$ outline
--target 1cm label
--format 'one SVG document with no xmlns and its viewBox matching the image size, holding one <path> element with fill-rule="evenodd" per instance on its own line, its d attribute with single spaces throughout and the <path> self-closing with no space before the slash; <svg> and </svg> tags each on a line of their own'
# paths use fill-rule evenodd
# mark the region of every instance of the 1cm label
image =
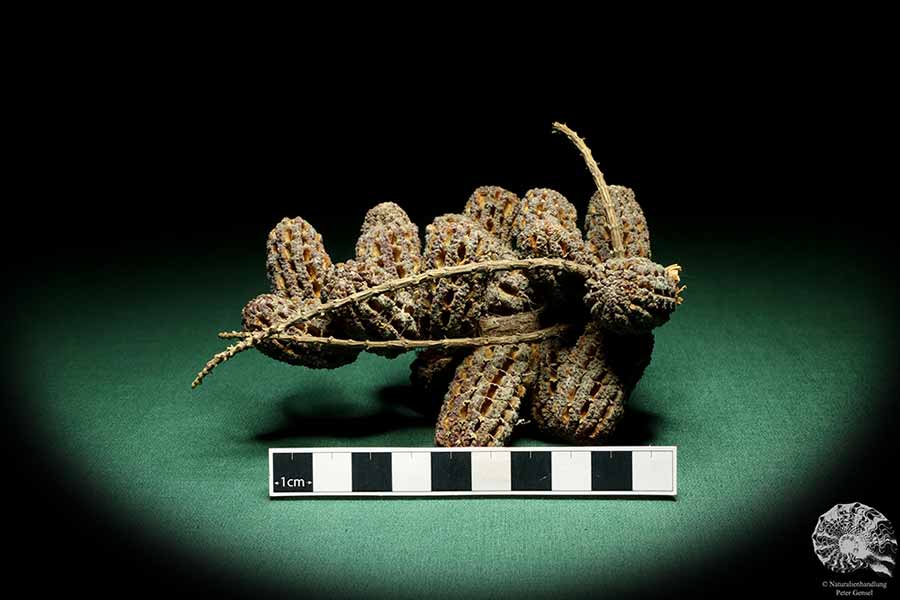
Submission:
<svg viewBox="0 0 900 600">
<path fill-rule="evenodd" d="M 283 476 L 275 481 L 275 485 L 284 488 L 304 488 L 312 486 L 312 481 L 301 478 L 288 478 Z"/>
</svg>

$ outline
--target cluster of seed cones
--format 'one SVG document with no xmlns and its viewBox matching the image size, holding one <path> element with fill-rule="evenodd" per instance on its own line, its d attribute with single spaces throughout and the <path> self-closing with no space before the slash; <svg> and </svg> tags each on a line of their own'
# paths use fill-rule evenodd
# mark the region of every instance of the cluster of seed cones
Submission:
<svg viewBox="0 0 900 600">
<path fill-rule="evenodd" d="M 398 205 L 387 202 L 370 209 L 362 224 L 353 259 L 333 264 L 315 228 L 300 217 L 282 220 L 269 234 L 267 268 L 272 292 L 254 298 L 243 308 L 243 330 L 226 337 L 243 337 L 243 341 L 210 362 L 195 384 L 216 364 L 251 346 L 276 360 L 312 368 L 335 368 L 352 362 L 363 349 L 392 358 L 413 347 L 424 347 L 412 364 L 411 381 L 427 390 L 444 394 L 434 434 L 436 444 L 444 446 L 493 446 L 506 444 L 517 424 L 529 419 L 545 434 L 572 443 L 594 444 L 615 429 L 626 400 L 649 364 L 653 345 L 652 329 L 666 322 L 681 299 L 677 264 L 666 268 L 652 262 L 647 223 L 631 189 L 606 185 L 581 139 L 565 126 L 555 125 L 579 145 L 599 188 L 590 200 L 582 234 L 576 209 L 560 192 L 534 188 L 521 197 L 500 187 L 478 187 L 459 213 L 440 216 L 425 228 L 424 248 L 418 228 Z"/>
</svg>

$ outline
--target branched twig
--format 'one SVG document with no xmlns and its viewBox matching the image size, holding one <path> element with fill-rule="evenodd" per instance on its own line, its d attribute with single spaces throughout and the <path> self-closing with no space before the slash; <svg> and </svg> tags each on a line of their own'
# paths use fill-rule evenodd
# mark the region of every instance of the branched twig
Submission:
<svg viewBox="0 0 900 600">
<path fill-rule="evenodd" d="M 540 341 L 560 335 L 572 327 L 568 324 L 560 324 L 527 333 L 496 336 L 487 336 L 463 338 L 448 338 L 436 340 L 423 340 L 401 339 L 372 341 L 374 340 L 358 340 L 311 336 L 278 334 L 267 338 L 273 340 L 303 344 L 319 344 L 333 346 L 371 349 L 372 348 L 408 349 L 438 347 L 442 348 L 459 347 L 469 347 L 493 345 L 501 345 Z M 252 333 L 236 331 L 218 333 L 221 339 L 246 339 L 252 337 Z"/>
<path fill-rule="evenodd" d="M 598 189 L 610 230 L 613 253 L 616 258 L 623 258 L 625 253 L 619 216 L 613 204 L 608 187 L 605 181 L 604 177 L 592 155 L 591 150 L 577 133 L 564 124 L 555 121 L 552 128 L 565 134 L 575 145 L 581 153 Z"/>
<path fill-rule="evenodd" d="M 285 321 L 254 333 L 240 342 L 231 346 L 208 361 L 192 383 L 192 388 L 197 387 L 210 372 L 219 364 L 271 337 L 282 333 L 292 325 L 349 304 L 357 303 L 374 296 L 418 285 L 428 281 L 459 275 L 516 270 L 530 270 L 542 268 L 549 268 L 573 273 L 589 279 L 594 273 L 591 267 L 570 260 L 543 258 L 529 258 L 478 262 L 433 269 L 402 278 L 394 279 L 339 299 L 324 303 L 316 307 L 296 311 Z"/>
</svg>

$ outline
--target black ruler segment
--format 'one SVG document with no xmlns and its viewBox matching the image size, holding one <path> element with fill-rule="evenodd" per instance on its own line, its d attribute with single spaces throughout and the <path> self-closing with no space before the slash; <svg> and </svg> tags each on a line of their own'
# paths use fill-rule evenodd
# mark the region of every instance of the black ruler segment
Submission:
<svg viewBox="0 0 900 600">
<path fill-rule="evenodd" d="M 288 448 L 269 450 L 270 497 L 350 496 L 569 495 L 578 496 L 675 496 L 677 492 L 677 447 L 543 447 L 533 448 Z"/>
<path fill-rule="evenodd" d="M 543 451 L 529 451 L 511 453 L 511 487 L 513 491 L 548 491 L 552 489 L 552 478 L 551 453 Z"/>
<path fill-rule="evenodd" d="M 307 452 L 297 453 L 277 453 L 273 458 L 273 468 L 277 476 L 273 481 L 273 485 L 276 492 L 291 493 L 309 493 L 313 492 L 312 481 L 313 472 L 312 461 L 312 454 Z"/>
<path fill-rule="evenodd" d="M 352 457 L 352 492 L 392 492 L 392 461 L 390 452 L 353 452 Z"/>
<path fill-rule="evenodd" d="M 472 468 L 471 453 L 466 451 L 458 451 L 454 452 L 431 453 L 431 491 L 472 491 Z"/>
<path fill-rule="evenodd" d="M 591 486 L 592 491 L 633 491 L 632 470 L 632 452 L 592 451 L 591 456 L 591 471 L 592 475 Z"/>
</svg>

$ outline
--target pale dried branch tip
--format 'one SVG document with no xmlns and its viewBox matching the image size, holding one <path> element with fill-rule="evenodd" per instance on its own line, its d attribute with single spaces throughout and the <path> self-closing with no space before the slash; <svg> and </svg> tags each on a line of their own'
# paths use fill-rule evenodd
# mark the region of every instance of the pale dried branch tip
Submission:
<svg viewBox="0 0 900 600">
<path fill-rule="evenodd" d="M 682 267 L 678 264 L 673 264 L 665 267 L 665 271 L 666 275 L 669 279 L 673 280 L 676 285 L 680 282 L 680 272 L 682 271 Z M 676 296 L 675 300 L 677 305 L 680 305 L 684 299 L 680 294 L 687 288 L 687 284 L 676 288 Z"/>
<path fill-rule="evenodd" d="M 625 250 L 622 235 L 621 223 L 611 197 L 610 192 L 603 175 L 593 157 L 590 149 L 582 138 L 574 131 L 564 124 L 557 122 L 553 122 L 553 129 L 566 135 L 578 149 L 582 155 L 590 173 L 600 194 L 609 226 L 614 257 L 621 258 L 625 256 Z"/>
<path fill-rule="evenodd" d="M 595 274 L 590 267 L 570 260 L 539 258 L 488 261 L 457 265 L 428 270 L 414 275 L 388 281 L 342 298 L 324 303 L 314 308 L 299 309 L 285 321 L 254 333 L 237 344 L 231 346 L 208 361 L 192 383 L 192 388 L 196 388 L 217 365 L 275 335 L 282 334 L 291 325 L 334 310 L 349 304 L 361 302 L 377 295 L 419 285 L 425 282 L 451 276 L 478 273 L 488 273 L 515 270 L 528 270 L 548 268 L 569 272 L 587 278 Z"/>
<path fill-rule="evenodd" d="M 559 324 L 550 327 L 526 333 L 497 336 L 486 336 L 462 338 L 449 338 L 433 340 L 416 340 L 406 339 L 384 340 L 355 340 L 330 337 L 283 335 L 273 335 L 269 339 L 280 341 L 287 341 L 300 344 L 317 344 L 361 348 L 387 348 L 408 350 L 418 348 L 441 347 L 474 347 L 492 345 L 503 345 L 539 341 L 561 335 L 573 326 L 566 324 Z M 223 339 L 244 339 L 252 337 L 252 333 L 237 331 L 219 333 L 219 337 Z"/>
</svg>

